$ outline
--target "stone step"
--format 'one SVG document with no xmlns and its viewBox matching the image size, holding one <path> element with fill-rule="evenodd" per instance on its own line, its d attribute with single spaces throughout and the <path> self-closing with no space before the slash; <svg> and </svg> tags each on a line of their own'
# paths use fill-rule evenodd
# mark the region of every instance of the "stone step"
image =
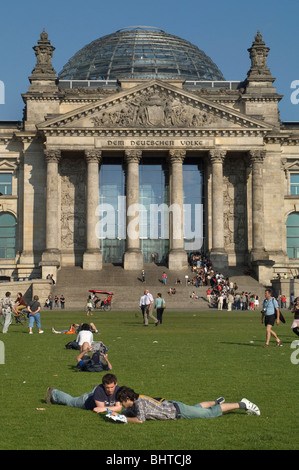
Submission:
<svg viewBox="0 0 299 470">
<path fill-rule="evenodd" d="M 157 292 L 161 292 L 166 301 L 167 309 L 176 310 L 180 309 L 191 310 L 203 310 L 208 308 L 206 297 L 207 286 L 198 287 L 187 285 L 185 275 L 191 280 L 194 276 L 190 268 L 176 273 L 169 271 L 166 267 L 151 264 L 145 265 L 146 283 L 141 283 L 141 271 L 126 271 L 120 266 L 104 265 L 102 271 L 84 271 L 79 267 L 72 267 L 62 268 L 58 273 L 57 281 L 52 290 L 53 296 L 63 294 L 66 299 L 66 310 L 85 310 L 90 289 L 102 290 L 114 293 L 112 300 L 112 310 L 138 310 L 139 300 L 145 288 L 149 289 L 155 299 Z M 252 277 L 244 274 L 244 269 L 240 267 L 231 270 L 230 280 L 237 283 L 239 292 L 246 291 L 264 298 L 264 287 Z M 163 272 L 167 273 L 167 282 L 166 286 L 161 282 Z M 176 295 L 168 295 L 169 287 L 176 287 Z M 192 300 L 191 295 L 193 291 L 202 298 Z M 181 280 L 181 284 L 176 284 L 177 279 Z"/>
</svg>

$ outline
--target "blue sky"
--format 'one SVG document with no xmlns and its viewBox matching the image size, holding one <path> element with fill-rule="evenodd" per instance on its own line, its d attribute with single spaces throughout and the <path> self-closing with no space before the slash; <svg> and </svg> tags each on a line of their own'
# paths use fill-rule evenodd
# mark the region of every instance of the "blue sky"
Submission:
<svg viewBox="0 0 299 470">
<path fill-rule="evenodd" d="M 295 80 L 299 80 L 298 59 L 299 51 L 299 35 L 298 31 L 299 5 L 298 0 L 253 0 L 247 2 L 236 0 L 180 0 L 125 0 L 104 1 L 100 0 L 52 0 L 48 2 L 34 0 L 6 2 L 2 0 L 0 8 L 1 19 L 0 38 L 0 80 L 5 86 L 5 104 L 0 104 L 0 120 L 21 120 L 24 106 L 21 94 L 27 91 L 29 84 L 28 79 L 35 65 L 35 55 L 32 48 L 37 42 L 43 29 L 47 31 L 52 44 L 55 48 L 53 64 L 58 74 L 69 59 L 85 45 L 98 38 L 128 26 L 139 25 L 155 26 L 189 41 L 197 46 L 210 56 L 220 69 L 227 80 L 244 80 L 250 67 L 248 50 L 259 28 L 267 45 L 270 49 L 268 64 L 273 75 L 278 94 L 285 95 L 279 106 L 282 121 L 299 121 L 299 104 L 292 104 L 291 99 L 291 83 Z"/>
</svg>

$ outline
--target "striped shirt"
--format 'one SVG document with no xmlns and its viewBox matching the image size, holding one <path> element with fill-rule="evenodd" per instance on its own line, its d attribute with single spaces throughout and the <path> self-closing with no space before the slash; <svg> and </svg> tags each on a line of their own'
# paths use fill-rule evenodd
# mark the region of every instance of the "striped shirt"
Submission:
<svg viewBox="0 0 299 470">
<path fill-rule="evenodd" d="M 143 422 L 147 420 L 166 420 L 170 419 L 174 420 L 177 419 L 177 411 L 175 405 L 171 402 L 165 400 L 161 402 L 153 398 L 139 394 L 139 398 L 133 404 L 132 408 L 128 409 L 131 417 L 131 414 L 138 418 L 138 420 Z"/>
</svg>

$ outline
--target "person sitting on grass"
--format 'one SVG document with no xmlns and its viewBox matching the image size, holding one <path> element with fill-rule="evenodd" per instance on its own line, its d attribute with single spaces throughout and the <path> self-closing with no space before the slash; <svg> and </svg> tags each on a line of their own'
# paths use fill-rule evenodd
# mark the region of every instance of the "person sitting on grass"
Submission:
<svg viewBox="0 0 299 470">
<path fill-rule="evenodd" d="M 52 387 L 48 387 L 45 400 L 47 404 L 56 404 L 89 410 L 92 410 L 97 413 L 106 412 L 108 406 L 113 412 L 120 412 L 122 408 L 121 404 L 116 399 L 116 394 L 119 388 L 117 381 L 117 377 L 111 373 L 107 373 L 102 378 L 102 384 L 95 386 L 91 393 L 85 393 L 82 395 L 77 397 L 73 397 L 65 392 L 58 390 Z"/>
<path fill-rule="evenodd" d="M 162 399 L 155 399 L 144 395 L 140 395 L 130 388 L 123 386 L 118 391 L 116 395 L 116 400 L 120 402 L 125 409 L 123 414 L 126 416 L 126 422 L 133 423 L 142 423 L 148 420 L 169 420 L 202 418 L 214 418 L 222 416 L 226 412 L 234 410 L 241 409 L 252 415 L 260 415 L 260 410 L 256 405 L 245 398 L 235 403 L 225 403 L 225 399 L 221 397 L 215 400 L 199 403 L 193 406 L 187 405 L 178 401 L 169 401 Z M 115 416 L 118 414 L 113 412 L 111 414 Z"/>
<path fill-rule="evenodd" d="M 91 330 L 90 325 L 86 323 L 85 323 L 81 325 L 81 329 L 77 337 L 76 341 L 78 344 L 81 352 L 85 351 L 89 351 L 93 341 L 93 334 Z"/>
</svg>

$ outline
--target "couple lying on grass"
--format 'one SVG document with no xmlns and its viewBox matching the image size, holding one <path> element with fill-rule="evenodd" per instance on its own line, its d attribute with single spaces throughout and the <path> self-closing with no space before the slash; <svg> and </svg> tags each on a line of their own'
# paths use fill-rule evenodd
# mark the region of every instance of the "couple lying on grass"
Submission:
<svg viewBox="0 0 299 470">
<path fill-rule="evenodd" d="M 94 387 L 93 391 L 77 397 L 73 397 L 66 393 L 51 387 L 47 388 L 46 402 L 48 403 L 64 405 L 83 409 L 92 410 L 98 413 L 108 412 L 107 417 L 124 422 L 135 423 L 142 423 L 148 420 L 168 420 L 221 417 L 224 413 L 234 410 L 241 409 L 252 415 L 260 415 L 260 410 L 255 404 L 244 398 L 238 402 L 232 403 L 225 403 L 225 399 L 221 397 L 215 400 L 211 401 L 202 402 L 192 406 L 183 403 L 179 401 L 160 399 L 138 394 L 130 388 L 125 386 L 119 387 L 117 383 L 117 379 L 114 374 L 108 373 L 102 377 L 102 384 Z M 123 415 L 119 414 L 124 407 Z"/>
</svg>

